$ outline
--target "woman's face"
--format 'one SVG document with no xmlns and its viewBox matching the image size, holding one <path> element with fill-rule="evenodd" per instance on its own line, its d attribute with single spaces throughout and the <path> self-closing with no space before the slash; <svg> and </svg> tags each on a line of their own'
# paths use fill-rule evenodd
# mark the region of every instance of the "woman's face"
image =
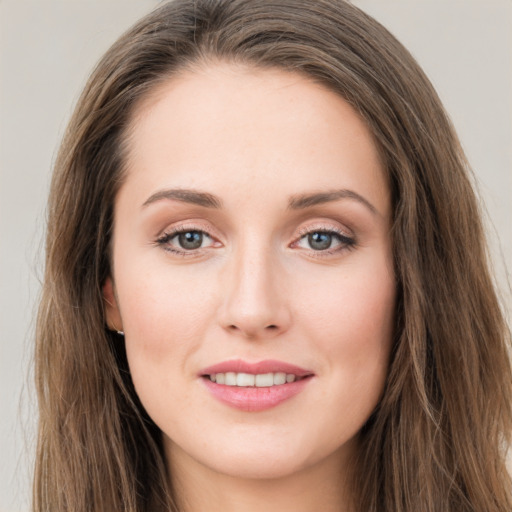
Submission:
<svg viewBox="0 0 512 512">
<path fill-rule="evenodd" d="M 368 129 L 351 107 L 337 95 L 297 74 L 220 64 L 185 72 L 169 80 L 137 109 L 130 134 L 127 177 L 116 199 L 113 247 L 113 278 L 105 284 L 109 324 L 125 331 L 126 350 L 134 385 L 144 407 L 162 432 L 167 458 L 174 465 L 248 477 L 279 477 L 306 469 L 339 466 L 354 452 L 356 435 L 379 402 L 386 376 L 394 321 L 395 289 L 390 234 L 390 193 L 378 155 Z"/>
</svg>

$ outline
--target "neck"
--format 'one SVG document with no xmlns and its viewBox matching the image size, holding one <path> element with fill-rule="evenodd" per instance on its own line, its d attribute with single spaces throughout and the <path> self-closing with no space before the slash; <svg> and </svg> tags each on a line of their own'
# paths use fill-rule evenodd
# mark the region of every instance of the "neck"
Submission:
<svg viewBox="0 0 512 512">
<path fill-rule="evenodd" d="M 167 452 L 171 475 L 171 483 L 181 512 L 238 512 L 242 510 L 246 512 L 311 512 L 311 510 L 321 510 L 325 512 L 352 512 L 346 479 L 347 464 L 340 464 L 339 453 L 334 455 L 313 466 L 298 470 L 292 474 L 274 478 L 247 478 L 221 473 L 205 466 L 194 460 L 174 445 L 172 455 Z"/>
</svg>

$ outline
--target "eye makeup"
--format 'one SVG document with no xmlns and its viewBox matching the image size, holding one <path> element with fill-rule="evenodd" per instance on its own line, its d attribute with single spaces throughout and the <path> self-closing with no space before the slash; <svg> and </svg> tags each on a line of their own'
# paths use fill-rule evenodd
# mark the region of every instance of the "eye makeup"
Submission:
<svg viewBox="0 0 512 512">
<path fill-rule="evenodd" d="M 355 238 L 339 228 L 324 223 L 300 228 L 297 235 L 288 247 L 307 252 L 315 257 L 326 257 L 340 254 L 355 247 L 356 243 Z M 166 230 L 155 240 L 155 244 L 173 255 L 187 257 L 202 255 L 208 250 L 223 247 L 222 243 L 206 229 L 198 224 L 192 223 L 173 227 Z"/>
</svg>

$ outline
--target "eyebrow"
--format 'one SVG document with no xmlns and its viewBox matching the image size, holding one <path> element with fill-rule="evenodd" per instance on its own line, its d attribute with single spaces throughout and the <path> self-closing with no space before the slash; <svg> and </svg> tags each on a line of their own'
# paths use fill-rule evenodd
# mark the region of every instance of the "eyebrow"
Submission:
<svg viewBox="0 0 512 512">
<path fill-rule="evenodd" d="M 189 189 L 167 189 L 158 191 L 150 196 L 143 204 L 142 207 L 146 207 L 158 201 L 165 200 L 173 200 L 196 205 L 208 208 L 220 209 L 222 206 L 222 201 L 217 197 L 211 194 Z"/>
<path fill-rule="evenodd" d="M 342 199 L 349 199 L 357 201 L 369 209 L 372 214 L 377 215 L 379 214 L 378 210 L 365 198 L 354 191 L 347 189 L 341 189 L 330 191 L 307 194 L 293 195 L 290 199 L 288 208 L 293 210 L 304 209 L 314 206 Z"/>
<path fill-rule="evenodd" d="M 378 211 L 369 201 L 359 194 L 354 191 L 347 189 L 295 195 L 289 199 L 288 209 L 297 210 L 305 209 L 314 206 L 343 199 L 352 199 L 364 205 L 372 214 L 377 215 Z M 156 202 L 163 200 L 173 200 L 196 205 L 208 208 L 218 209 L 222 208 L 222 200 L 213 194 L 190 189 L 164 189 L 154 193 L 143 203 L 142 207 L 146 207 Z"/>
</svg>

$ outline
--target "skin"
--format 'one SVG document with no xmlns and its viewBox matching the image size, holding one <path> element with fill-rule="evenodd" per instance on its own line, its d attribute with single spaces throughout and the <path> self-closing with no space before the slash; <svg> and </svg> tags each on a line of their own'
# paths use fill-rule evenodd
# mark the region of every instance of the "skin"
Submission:
<svg viewBox="0 0 512 512">
<path fill-rule="evenodd" d="M 130 132 L 127 177 L 116 199 L 113 247 L 113 276 L 104 285 L 108 324 L 124 331 L 127 355 L 135 387 L 144 406 L 163 434 L 165 453 L 181 507 L 187 511 L 277 510 L 282 511 L 349 510 L 350 493 L 346 483 L 357 448 L 357 434 L 379 401 L 387 374 L 394 319 L 395 290 L 390 233 L 391 215 L 389 187 L 371 135 L 362 120 L 341 97 L 306 78 L 280 70 L 264 70 L 218 63 L 184 71 L 160 86 L 136 110 Z M 242 411 L 220 402 L 211 395 L 198 373 L 206 367 L 232 358 L 252 362 L 273 359 L 297 365 L 315 374 L 299 394 L 273 408 L 258 412 Z M 191 190 L 213 195 L 221 206 L 216 208 L 162 196 L 169 190 Z M 205 232 L 199 249 L 182 249 L 175 230 Z M 351 192 L 315 205 L 299 204 L 300 196 L 342 190 Z M 333 245 L 321 251 L 307 234 L 325 232 Z"/>
</svg>

